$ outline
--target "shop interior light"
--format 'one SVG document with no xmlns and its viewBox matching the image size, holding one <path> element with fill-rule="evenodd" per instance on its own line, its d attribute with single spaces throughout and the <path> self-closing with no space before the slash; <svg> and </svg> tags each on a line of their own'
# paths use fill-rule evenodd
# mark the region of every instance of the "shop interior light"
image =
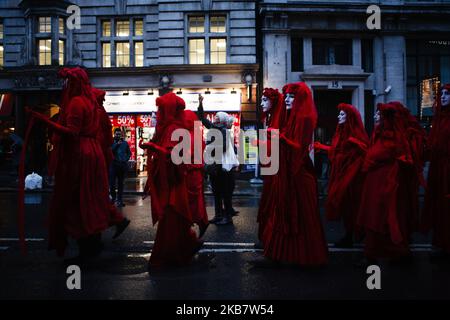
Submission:
<svg viewBox="0 0 450 320">
<path fill-rule="evenodd" d="M 211 92 L 208 87 L 207 90 L 206 89 L 205 94 L 211 94 Z"/>
</svg>

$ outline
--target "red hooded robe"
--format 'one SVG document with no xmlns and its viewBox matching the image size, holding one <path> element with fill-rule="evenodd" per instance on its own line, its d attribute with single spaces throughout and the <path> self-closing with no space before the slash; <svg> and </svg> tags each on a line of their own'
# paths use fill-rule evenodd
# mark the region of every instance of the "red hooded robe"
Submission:
<svg viewBox="0 0 450 320">
<path fill-rule="evenodd" d="M 327 246 L 319 214 L 317 187 L 317 183 L 312 162 L 309 156 L 309 147 L 312 141 L 314 128 L 317 122 L 317 112 L 312 97 L 312 93 L 305 83 L 300 82 L 287 85 L 282 89 L 285 94 L 291 93 L 295 95 L 293 105 L 287 117 L 287 123 L 280 136 L 280 167 L 278 173 L 274 178 L 272 195 L 269 200 L 272 210 L 263 234 L 264 255 L 272 260 L 302 265 L 322 265 L 327 263 Z"/>
</svg>

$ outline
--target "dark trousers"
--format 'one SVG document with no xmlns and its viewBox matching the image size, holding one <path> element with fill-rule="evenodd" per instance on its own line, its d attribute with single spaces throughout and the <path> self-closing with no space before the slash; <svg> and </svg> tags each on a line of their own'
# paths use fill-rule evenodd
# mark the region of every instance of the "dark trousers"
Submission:
<svg viewBox="0 0 450 320">
<path fill-rule="evenodd" d="M 232 197 L 234 189 L 235 184 L 235 180 L 233 171 L 225 171 L 220 168 L 215 173 L 210 175 L 211 180 L 211 184 L 215 202 L 215 211 L 216 215 L 221 216 L 232 216 L 233 212 L 232 203 Z"/>
<path fill-rule="evenodd" d="M 110 193 L 113 200 L 118 200 L 116 201 L 122 202 L 123 190 L 124 185 L 124 181 L 127 170 L 127 163 L 125 163 L 113 162 L 111 166 L 110 173 Z M 116 192 L 116 180 L 117 182 L 117 195 Z"/>
</svg>

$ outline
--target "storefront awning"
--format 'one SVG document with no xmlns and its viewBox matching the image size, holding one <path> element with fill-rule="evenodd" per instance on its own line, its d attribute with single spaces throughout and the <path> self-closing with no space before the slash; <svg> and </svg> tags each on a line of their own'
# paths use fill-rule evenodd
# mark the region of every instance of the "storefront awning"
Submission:
<svg viewBox="0 0 450 320">
<path fill-rule="evenodd" d="M 7 117 L 11 116 L 13 103 L 13 95 L 9 93 L 5 94 L 0 94 L 0 118 L 3 117 Z"/>
</svg>

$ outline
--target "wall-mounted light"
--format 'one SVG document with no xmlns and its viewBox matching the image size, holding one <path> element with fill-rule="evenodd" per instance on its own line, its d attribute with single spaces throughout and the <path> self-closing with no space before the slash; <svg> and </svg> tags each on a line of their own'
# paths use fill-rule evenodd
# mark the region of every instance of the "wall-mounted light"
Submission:
<svg viewBox="0 0 450 320">
<path fill-rule="evenodd" d="M 147 95 L 153 95 L 154 93 L 153 94 L 153 89 L 150 91 L 148 91 Z"/>
<path fill-rule="evenodd" d="M 129 91 L 125 91 L 127 92 L 123 92 L 123 96 L 128 96 L 129 95 Z"/>
<path fill-rule="evenodd" d="M 247 87 L 247 97 L 248 101 L 251 101 L 252 97 L 252 91 L 253 75 L 250 73 L 246 73 L 243 79 Z"/>
<path fill-rule="evenodd" d="M 176 94 L 181 95 L 183 93 L 181 88 L 178 89 L 180 90 L 176 92 Z"/>
<path fill-rule="evenodd" d="M 234 87 L 231 92 L 231 94 L 237 94 L 237 92 Z"/>
<path fill-rule="evenodd" d="M 210 90 L 209 89 L 208 87 L 207 90 L 206 89 L 205 94 L 211 94 Z"/>
</svg>

